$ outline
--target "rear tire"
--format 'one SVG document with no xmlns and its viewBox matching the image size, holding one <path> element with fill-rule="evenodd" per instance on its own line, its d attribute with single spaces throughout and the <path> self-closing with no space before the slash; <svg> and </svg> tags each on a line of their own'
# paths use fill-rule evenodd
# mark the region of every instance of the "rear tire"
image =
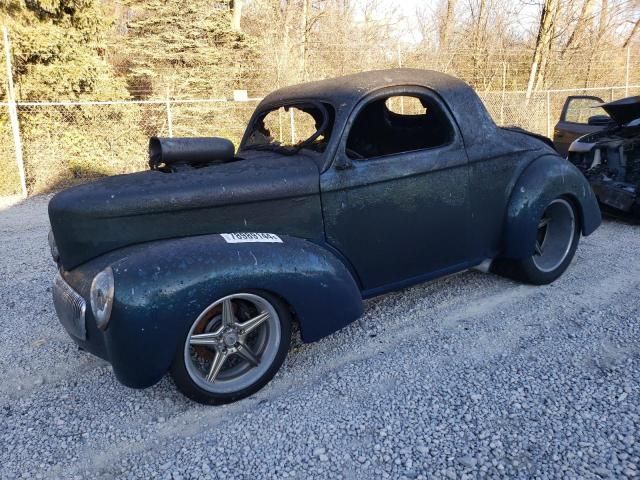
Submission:
<svg viewBox="0 0 640 480">
<path fill-rule="evenodd" d="M 267 384 L 277 372 L 287 356 L 291 338 L 291 312 L 281 300 L 266 291 L 241 292 L 223 297 L 210 304 L 196 319 L 180 343 L 170 370 L 170 374 L 177 388 L 190 399 L 203 404 L 215 405 L 233 402 L 251 395 Z"/>
<path fill-rule="evenodd" d="M 580 239 L 580 222 L 576 209 L 570 200 L 564 197 L 558 197 L 549 203 L 539 221 L 535 249 L 531 256 L 520 260 L 499 259 L 494 262 L 493 271 L 499 274 L 519 281 L 536 285 L 543 285 L 551 283 L 561 276 L 572 261 Z"/>
</svg>

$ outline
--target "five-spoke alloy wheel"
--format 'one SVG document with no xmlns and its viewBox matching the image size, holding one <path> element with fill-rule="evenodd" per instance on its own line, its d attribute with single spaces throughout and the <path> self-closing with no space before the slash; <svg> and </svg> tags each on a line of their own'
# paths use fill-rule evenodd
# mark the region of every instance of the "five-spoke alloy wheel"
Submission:
<svg viewBox="0 0 640 480">
<path fill-rule="evenodd" d="M 291 320 L 289 311 L 280 300 L 264 292 L 239 292 L 220 298 L 208 306 L 194 321 L 184 340 L 183 347 L 177 353 L 172 366 L 171 375 L 180 390 L 195 401 L 210 404 L 228 403 L 250 395 L 264 386 L 275 374 L 286 357 L 291 335 Z"/>
</svg>

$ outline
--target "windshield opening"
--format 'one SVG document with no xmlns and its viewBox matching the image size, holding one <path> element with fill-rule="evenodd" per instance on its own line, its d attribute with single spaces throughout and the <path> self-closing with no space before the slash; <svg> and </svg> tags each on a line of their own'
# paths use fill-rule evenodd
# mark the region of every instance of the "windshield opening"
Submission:
<svg viewBox="0 0 640 480">
<path fill-rule="evenodd" d="M 256 149 L 275 150 L 287 154 L 293 154 L 304 148 L 310 150 L 323 153 L 327 146 L 333 126 L 334 116 L 332 108 L 329 104 L 313 101 L 287 104 L 279 107 L 274 107 L 261 113 L 256 119 L 251 127 L 252 129 L 246 140 L 244 148 L 249 149 Z"/>
</svg>

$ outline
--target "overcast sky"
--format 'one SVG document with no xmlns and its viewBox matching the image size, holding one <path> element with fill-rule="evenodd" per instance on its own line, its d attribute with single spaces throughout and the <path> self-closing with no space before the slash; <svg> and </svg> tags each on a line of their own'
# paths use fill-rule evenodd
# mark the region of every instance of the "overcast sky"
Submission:
<svg viewBox="0 0 640 480">
<path fill-rule="evenodd" d="M 409 30 L 403 40 L 409 41 L 416 40 L 417 32 L 417 28 L 411 21 L 415 16 L 416 10 L 426 8 L 433 12 L 437 10 L 441 0 L 380 0 L 383 5 L 386 4 L 391 9 L 395 8 L 400 14 L 406 17 L 409 22 Z M 529 29 L 538 22 L 539 8 L 535 0 L 516 0 L 512 4 L 518 13 L 518 25 L 513 26 L 525 30 Z M 464 12 L 466 1 L 459 1 L 455 9 L 460 13 Z"/>
</svg>

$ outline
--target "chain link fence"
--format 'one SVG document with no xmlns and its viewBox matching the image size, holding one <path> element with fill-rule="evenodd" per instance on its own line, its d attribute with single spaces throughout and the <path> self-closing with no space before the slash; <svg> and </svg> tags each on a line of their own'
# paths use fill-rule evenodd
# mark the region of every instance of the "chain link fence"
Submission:
<svg viewBox="0 0 640 480">
<path fill-rule="evenodd" d="M 553 129 L 559 118 L 566 99 L 569 95 L 586 95 L 599 97 L 605 102 L 633 95 L 640 94 L 640 86 L 620 86 L 596 88 L 550 90 L 533 92 L 527 102 L 525 91 L 485 92 L 479 94 L 495 121 L 500 125 L 518 126 L 527 130 L 550 137 L 553 137 Z"/>
<path fill-rule="evenodd" d="M 21 189 L 18 165 L 17 165 L 13 139 L 9 116 L 9 110 L 8 105 L 0 104 L 0 195 L 15 195 L 19 194 Z"/>
<path fill-rule="evenodd" d="M 145 101 L 91 102 L 18 102 L 18 111 L 28 189 L 31 194 L 54 190 L 102 176 L 137 171 L 147 168 L 147 154 L 148 138 L 152 136 L 223 136 L 231 139 L 237 144 L 257 101 L 235 102 L 220 100 L 203 100 L 199 101 Z M 8 118 L 0 110 L 0 174 L 0 195 L 19 194 L 20 187 Z"/>
<path fill-rule="evenodd" d="M 23 102 L 17 104 L 27 182 L 30 194 L 54 190 L 101 176 L 138 171 L 147 168 L 147 145 L 149 136 L 221 136 L 231 139 L 237 145 L 251 114 L 260 99 L 239 102 L 216 99 L 202 100 L 172 100 L 97 102 Z M 640 93 L 640 86 L 566 90 L 535 91 L 527 102 L 524 91 L 481 92 L 480 96 L 497 123 L 501 125 L 515 125 L 540 134 L 551 136 L 567 96 L 586 94 L 600 97 L 605 101 Z M 7 104 L 0 104 L 0 195 L 18 194 L 20 190 L 19 178 Z"/>
</svg>

